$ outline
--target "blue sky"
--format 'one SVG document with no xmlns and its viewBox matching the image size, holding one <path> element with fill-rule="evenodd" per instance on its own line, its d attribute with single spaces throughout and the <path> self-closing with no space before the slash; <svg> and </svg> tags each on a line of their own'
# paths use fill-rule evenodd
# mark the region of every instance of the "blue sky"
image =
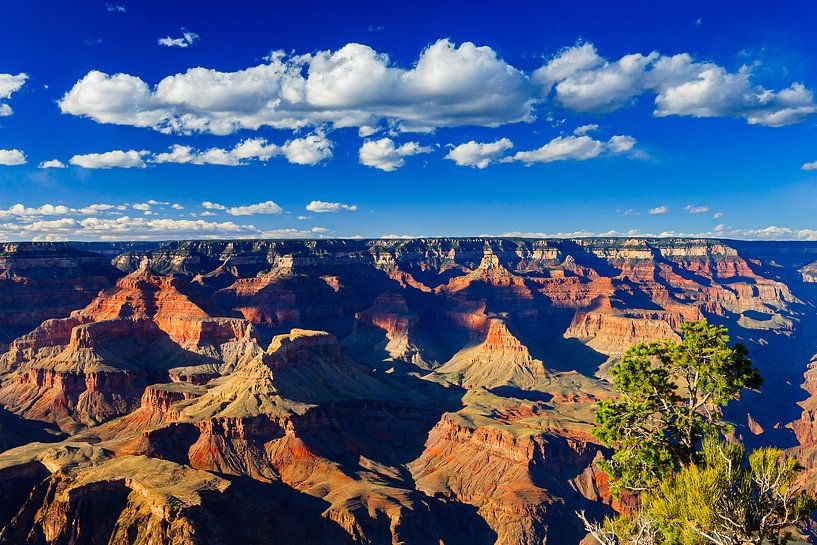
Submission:
<svg viewBox="0 0 817 545">
<path fill-rule="evenodd" d="M 29 2 L 4 5 L 0 34 L 0 239 L 140 239 L 270 237 L 652 234 L 704 235 L 737 238 L 817 239 L 817 101 L 817 44 L 812 35 L 817 6 L 810 2 L 792 3 L 784 10 L 759 2 L 612 3 L 608 2 L 412 3 L 398 8 L 382 2 L 288 4 L 237 8 L 228 2 Z"/>
</svg>

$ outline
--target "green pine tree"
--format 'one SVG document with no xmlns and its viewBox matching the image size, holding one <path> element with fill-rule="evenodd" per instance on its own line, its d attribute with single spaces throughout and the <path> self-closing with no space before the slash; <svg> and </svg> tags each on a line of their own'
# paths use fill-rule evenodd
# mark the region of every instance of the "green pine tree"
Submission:
<svg viewBox="0 0 817 545">
<path fill-rule="evenodd" d="M 739 396 L 745 388 L 760 388 L 763 380 L 748 358 L 748 350 L 741 344 L 730 345 L 726 327 L 711 325 L 703 321 L 685 322 L 680 327 L 682 340 L 643 343 L 633 346 L 610 370 L 614 387 L 621 393 L 617 399 L 602 401 L 597 404 L 593 434 L 604 445 L 613 449 L 614 455 L 602 465 L 612 479 L 616 489 L 645 490 L 682 465 L 695 461 L 697 448 L 705 433 L 723 431 L 726 427 L 721 414 L 722 407 Z"/>
<path fill-rule="evenodd" d="M 753 368 L 746 349 L 741 343 L 730 346 L 726 328 L 709 325 L 706 321 L 682 323 L 680 342 L 642 343 L 631 348 L 611 370 L 612 382 L 620 394 L 617 399 L 598 403 L 593 434 L 614 452 L 603 466 L 613 480 L 614 490 L 627 489 L 636 496 L 636 508 L 598 523 L 587 519 L 584 512 L 577 513 L 587 530 L 602 545 L 738 545 L 785 544 L 791 537 L 791 529 L 808 518 L 817 507 L 817 498 L 798 487 L 798 476 L 803 468 L 796 460 L 785 457 L 782 449 L 762 448 L 748 454 L 744 446 L 719 439 L 728 426 L 722 419 L 722 408 L 748 388 L 758 388 L 763 383 L 757 370 Z"/>
</svg>

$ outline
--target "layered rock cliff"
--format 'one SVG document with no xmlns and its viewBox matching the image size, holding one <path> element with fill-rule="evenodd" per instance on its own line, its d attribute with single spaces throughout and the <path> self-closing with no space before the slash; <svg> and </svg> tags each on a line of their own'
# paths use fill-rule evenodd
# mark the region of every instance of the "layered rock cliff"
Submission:
<svg viewBox="0 0 817 545">
<path fill-rule="evenodd" d="M 789 447 L 809 468 L 810 483 L 817 473 L 817 393 L 811 361 L 817 344 L 817 244 L 635 238 L 558 240 L 466 239 L 271 241 L 192 241 L 157 243 L 6 244 L 0 251 L 0 452 L 0 543 L 213 543 L 574 544 L 583 537 L 573 513 L 578 507 L 599 515 L 612 509 L 607 481 L 592 462 L 601 453 L 589 434 L 593 402 L 611 395 L 604 369 L 634 343 L 676 337 L 680 323 L 704 317 L 727 326 L 734 340 L 745 342 L 766 381 L 763 392 L 749 394 L 727 414 L 746 443 Z"/>
</svg>

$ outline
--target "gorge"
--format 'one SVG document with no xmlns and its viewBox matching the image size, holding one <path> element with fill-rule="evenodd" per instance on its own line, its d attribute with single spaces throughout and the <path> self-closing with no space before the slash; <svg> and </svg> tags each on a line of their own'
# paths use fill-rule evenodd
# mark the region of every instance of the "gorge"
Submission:
<svg viewBox="0 0 817 545">
<path fill-rule="evenodd" d="M 808 482 L 817 481 L 817 243 L 698 239 L 592 238 L 583 239 L 439 238 L 431 239 L 0 243 L 0 543 L 337 544 L 576 544 L 584 537 L 575 510 L 601 515 L 615 508 L 606 477 L 593 462 L 605 452 L 589 434 L 594 401 L 613 395 L 605 371 L 632 343 L 676 337 L 680 322 L 704 318 L 727 327 L 733 340 L 745 343 L 766 382 L 761 392 L 749 392 L 727 411 L 736 433 L 749 446 L 774 445 L 787 449 L 804 463 Z"/>
</svg>

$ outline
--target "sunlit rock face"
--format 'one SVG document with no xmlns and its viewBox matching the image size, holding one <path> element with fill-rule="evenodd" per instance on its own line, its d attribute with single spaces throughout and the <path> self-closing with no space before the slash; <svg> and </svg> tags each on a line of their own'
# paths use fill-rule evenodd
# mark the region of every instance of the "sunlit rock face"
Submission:
<svg viewBox="0 0 817 545">
<path fill-rule="evenodd" d="M 603 514 L 614 507 L 606 477 L 593 462 L 604 453 L 589 433 L 594 402 L 612 396 L 606 370 L 634 343 L 677 338 L 681 322 L 704 318 L 727 327 L 733 340 L 746 343 L 766 382 L 762 392 L 749 392 L 727 412 L 738 434 L 750 445 L 773 444 L 788 448 L 806 464 L 809 483 L 817 480 L 817 391 L 812 362 L 817 342 L 817 243 L 765 243 L 679 239 L 611 239 L 541 240 L 440 238 L 411 240 L 209 241 L 0 245 L 0 543 L 226 543 L 577 544 L 582 537 L 574 510 Z"/>
</svg>

